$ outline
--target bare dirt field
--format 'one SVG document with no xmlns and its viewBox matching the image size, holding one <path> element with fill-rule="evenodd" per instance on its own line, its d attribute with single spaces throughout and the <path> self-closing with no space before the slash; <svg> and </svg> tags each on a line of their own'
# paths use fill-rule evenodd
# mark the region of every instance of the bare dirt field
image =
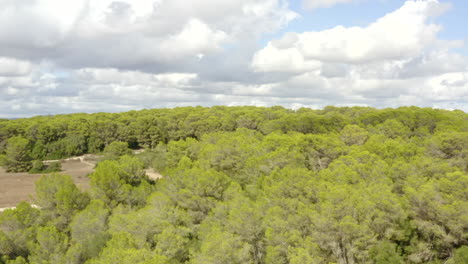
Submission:
<svg viewBox="0 0 468 264">
<path fill-rule="evenodd" d="M 35 181 L 40 178 L 42 174 L 14 173 L 8 173 L 2 168 L 0 168 L 0 208 L 13 207 L 21 201 L 27 201 L 31 203 L 33 202 L 34 191 L 35 187 Z M 79 160 L 68 160 L 63 162 L 62 163 L 62 171 L 59 173 L 70 175 L 77 186 L 83 190 L 89 188 L 89 180 L 86 176 L 93 171 L 94 165 L 87 162 L 82 162 Z"/>
<path fill-rule="evenodd" d="M 145 170 L 146 175 L 152 180 L 157 180 L 163 178 L 163 176 L 152 168 L 150 168 Z"/>
</svg>

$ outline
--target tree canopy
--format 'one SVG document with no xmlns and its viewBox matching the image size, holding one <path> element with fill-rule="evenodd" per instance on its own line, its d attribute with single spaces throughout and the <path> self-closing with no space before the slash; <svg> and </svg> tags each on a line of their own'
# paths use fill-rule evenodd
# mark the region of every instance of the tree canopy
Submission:
<svg viewBox="0 0 468 264">
<path fill-rule="evenodd" d="M 364 263 L 468 263 L 468 114 L 462 112 L 412 107 L 379 110 L 365 107 L 327 107 L 321 110 L 302 108 L 294 111 L 280 107 L 194 107 L 133 111 L 122 113 L 75 114 L 0 121 L 0 152 L 11 171 L 27 169 L 31 160 L 91 153 L 102 153 L 106 156 L 90 176 L 90 190 L 79 190 L 67 175 L 56 174 L 43 176 L 36 184 L 36 208 L 26 203 L 0 213 L 0 263 L 74 263 L 78 264 L 137 263 L 203 264 L 234 263 L 270 264 L 335 263 L 343 264 Z M 156 180 L 147 177 L 144 170 L 149 167 L 160 173 L 164 177 Z M 139 154 L 133 154 L 132 148 L 146 150 Z"/>
</svg>

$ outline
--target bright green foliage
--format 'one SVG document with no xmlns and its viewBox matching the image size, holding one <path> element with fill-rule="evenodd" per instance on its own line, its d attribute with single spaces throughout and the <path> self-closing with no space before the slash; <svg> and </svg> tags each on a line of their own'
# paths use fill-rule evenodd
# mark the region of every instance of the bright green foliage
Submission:
<svg viewBox="0 0 468 264">
<path fill-rule="evenodd" d="M 2 167 L 6 165 L 7 160 L 6 159 L 6 155 L 1 155 L 0 153 L 0 166 L 2 166 Z"/>
<path fill-rule="evenodd" d="M 159 255 L 147 249 L 142 248 L 138 248 L 135 243 L 133 238 L 129 234 L 121 233 L 119 234 L 115 234 L 112 238 L 107 244 L 106 247 L 97 258 L 87 262 L 89 264 L 112 264 L 116 263 L 129 264 L 164 264 L 168 263 L 167 258 Z"/>
<path fill-rule="evenodd" d="M 201 222 L 216 205 L 217 201 L 223 200 L 223 194 L 228 185 L 229 181 L 228 177 L 223 173 L 212 170 L 203 170 L 199 168 L 193 168 L 180 172 L 176 173 L 169 178 L 164 184 L 165 188 L 164 192 L 177 205 L 187 211 L 195 223 Z"/>
<path fill-rule="evenodd" d="M 404 261 L 400 254 L 396 249 L 396 245 L 390 242 L 386 241 L 382 241 L 373 247 L 370 251 L 370 256 L 374 264 L 402 264 L 405 262 Z"/>
<path fill-rule="evenodd" d="M 448 261 L 447 263 L 450 264 L 460 264 L 467 263 L 468 261 L 468 246 L 462 246 L 462 247 L 456 250 L 455 250 L 453 258 Z"/>
<path fill-rule="evenodd" d="M 47 157 L 51 159 L 58 159 L 64 157 L 71 156 L 80 155 L 86 152 L 87 148 L 86 143 L 86 138 L 82 135 L 70 135 L 63 138 L 61 138 L 48 144 L 47 149 Z M 37 141 L 35 146 L 34 147 L 33 152 L 37 158 L 41 157 L 44 151 L 43 149 L 44 147 L 41 141 Z M 39 146 L 37 143 L 40 143 Z"/>
<path fill-rule="evenodd" d="M 105 156 L 90 176 L 91 187 L 86 194 L 81 193 L 67 176 L 52 175 L 41 178 L 37 184 L 37 209 L 25 203 L 0 214 L 0 263 L 65 263 L 69 264 L 160 263 L 177 264 L 220 263 L 282 264 L 433 263 L 468 263 L 468 114 L 461 112 L 412 107 L 379 110 L 367 107 L 327 107 L 322 110 L 302 108 L 294 111 L 280 107 L 229 107 L 219 106 L 145 110 L 114 114 L 79 114 L 12 120 L 0 120 L 0 154 L 6 162 L 13 160 L 28 163 L 31 157 L 36 160 L 104 151 Z M 145 173 L 148 167 L 163 174 L 162 179 L 150 180 Z M 140 154 L 131 155 L 131 149 L 145 149 Z M 33 164 L 36 169 L 44 169 L 39 160 Z"/>
<path fill-rule="evenodd" d="M 410 134 L 410 129 L 399 121 L 395 119 L 389 119 L 384 122 L 376 127 L 377 131 L 382 134 L 386 136 L 385 137 L 393 139 L 400 137 L 408 137 Z"/>
<path fill-rule="evenodd" d="M 61 163 L 59 162 L 52 162 L 48 164 L 47 164 L 46 168 L 46 172 L 60 172 L 62 169 Z"/>
<path fill-rule="evenodd" d="M 31 157 L 34 159 L 39 160 L 47 156 L 47 148 L 43 141 L 41 140 L 37 140 L 39 141 L 36 141 L 31 151 Z"/>
<path fill-rule="evenodd" d="M 128 143 L 124 142 L 121 142 L 115 141 L 105 147 L 104 152 L 105 156 L 108 158 L 114 158 L 112 159 L 118 158 L 118 157 L 123 155 L 127 155 L 131 154 L 131 150 L 128 147 Z"/>
<path fill-rule="evenodd" d="M 0 255 L 7 256 L 14 258 L 20 256 L 27 257 L 29 253 L 28 244 L 34 238 L 35 232 L 35 225 L 39 223 L 38 219 L 40 214 L 40 211 L 25 202 L 21 202 L 15 209 L 9 209 L 0 214 Z"/>
<path fill-rule="evenodd" d="M 16 172 L 24 172 L 28 171 L 31 167 L 30 148 L 30 144 L 29 140 L 21 137 L 13 137 L 7 140 L 6 148 L 5 166 L 7 171 Z"/>
<path fill-rule="evenodd" d="M 13 260 L 10 260 L 6 261 L 6 264 L 27 264 L 27 263 L 26 259 L 20 256 Z"/>
<path fill-rule="evenodd" d="M 173 263 L 183 263 L 189 259 L 189 255 L 188 248 L 190 244 L 190 240 L 191 230 L 186 227 L 176 227 L 172 225 L 168 225 L 161 233 L 155 235 L 154 239 L 156 243 L 155 252 L 160 255 L 166 257 Z"/>
<path fill-rule="evenodd" d="M 32 162 L 32 168 L 28 171 L 31 173 L 39 173 L 45 170 L 46 169 L 46 165 L 40 160 L 36 160 Z"/>
<path fill-rule="evenodd" d="M 428 180 L 422 183 L 414 181 L 410 183 L 406 189 L 406 193 L 414 214 L 412 222 L 418 232 L 419 240 L 408 249 L 411 253 L 410 258 L 419 261 L 427 261 L 431 260 L 435 257 L 450 257 L 450 252 L 455 245 L 462 244 L 468 237 L 466 230 L 468 226 L 468 202 L 466 198 L 468 193 L 468 174 L 460 172 L 450 173 L 440 179 L 434 179 Z"/>
<path fill-rule="evenodd" d="M 66 234 L 59 231 L 54 227 L 48 226 L 40 227 L 37 231 L 36 241 L 30 244 L 31 251 L 31 255 L 29 258 L 30 263 L 35 264 L 55 264 L 64 263 L 64 258 L 65 252 L 68 246 L 68 238 Z"/>
<path fill-rule="evenodd" d="M 52 222 L 55 226 L 61 230 L 66 229 L 68 224 L 73 216 L 76 212 L 85 208 L 89 201 L 88 196 L 80 191 L 73 182 L 70 176 L 58 174 L 43 175 L 36 183 L 36 204 L 41 207 L 44 216 L 47 220 Z"/>
<path fill-rule="evenodd" d="M 159 144 L 153 151 L 152 153 L 154 154 L 153 158 L 147 162 L 148 166 L 148 167 L 151 166 L 157 171 L 163 172 L 166 167 L 167 146 L 164 144 Z"/>
<path fill-rule="evenodd" d="M 46 164 L 45 164 L 40 160 L 36 160 L 32 162 L 32 167 L 29 171 L 29 173 L 36 173 L 34 174 L 41 173 L 46 173 L 57 172 L 61 171 L 61 163 L 59 162 L 53 162 Z"/>
<path fill-rule="evenodd" d="M 151 192 L 153 188 L 149 183 L 149 181 L 143 169 L 144 165 L 137 157 L 123 156 L 118 161 L 112 160 L 106 160 L 99 163 L 95 171 L 89 176 L 91 180 L 91 194 L 93 198 L 100 199 L 106 202 L 109 206 L 113 207 L 119 204 L 125 204 L 133 206 L 139 206 L 144 205 L 146 198 Z"/>
<path fill-rule="evenodd" d="M 82 211 L 76 214 L 70 224 L 71 242 L 71 247 L 68 251 L 68 257 L 70 262 L 77 263 L 96 257 L 104 246 L 109 237 L 107 230 L 107 219 L 109 215 L 109 211 L 101 200 L 92 200 L 88 206 Z"/>
<path fill-rule="evenodd" d="M 216 229 L 214 229 L 209 233 L 208 233 L 204 239 L 200 249 L 200 252 L 194 256 L 191 263 L 196 264 L 208 264 L 229 263 L 236 264 L 253 263 L 250 257 L 251 248 L 249 244 L 243 241 L 239 236 Z"/>
<path fill-rule="evenodd" d="M 360 145 L 364 144 L 368 137 L 368 131 L 356 125 L 348 125 L 343 128 L 343 129 L 340 134 L 341 134 L 341 139 L 348 145 Z"/>
<path fill-rule="evenodd" d="M 124 182 L 121 178 L 119 174 L 121 173 L 120 169 L 117 163 L 113 161 L 104 161 L 99 163 L 95 171 L 89 176 L 91 180 L 92 191 L 92 196 L 102 200 L 109 204 L 115 204 L 124 201 L 129 192 L 131 187 Z"/>
</svg>

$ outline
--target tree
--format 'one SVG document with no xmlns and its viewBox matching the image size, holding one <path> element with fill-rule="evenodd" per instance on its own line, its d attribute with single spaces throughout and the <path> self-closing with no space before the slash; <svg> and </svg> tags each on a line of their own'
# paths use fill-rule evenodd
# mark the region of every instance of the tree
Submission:
<svg viewBox="0 0 468 264">
<path fill-rule="evenodd" d="M 116 206 L 119 202 L 120 203 L 124 202 L 130 191 L 131 186 L 125 183 L 125 182 L 120 176 L 121 171 L 119 166 L 117 162 L 109 160 L 98 163 L 95 171 L 89 176 L 91 180 L 91 194 L 93 198 L 102 200 L 112 207 Z"/>
<path fill-rule="evenodd" d="M 87 262 L 87 263 L 92 264 L 112 264 L 116 263 L 127 264 L 168 264 L 168 259 L 153 252 L 145 248 L 139 248 L 135 243 L 134 239 L 127 233 L 120 233 L 114 235 L 108 243 L 104 249 L 98 257 Z"/>
<path fill-rule="evenodd" d="M 55 264 L 64 263 L 64 259 L 66 250 L 68 246 L 68 238 L 66 234 L 62 233 L 53 226 L 47 226 L 38 228 L 36 240 L 34 243 L 31 243 L 31 255 L 29 259 L 31 264 L 41 264 L 46 263 Z"/>
<path fill-rule="evenodd" d="M 32 166 L 30 170 L 29 169 L 29 173 L 38 173 L 42 172 L 46 169 L 46 165 L 40 160 L 36 160 L 32 162 Z"/>
<path fill-rule="evenodd" d="M 29 140 L 19 136 L 17 137 L 12 137 L 7 141 L 5 166 L 7 171 L 14 172 L 27 172 L 31 168 L 30 145 Z"/>
<path fill-rule="evenodd" d="M 111 159 L 115 159 L 119 157 L 124 155 L 128 155 L 132 153 L 130 149 L 128 147 L 128 143 L 126 142 L 121 142 L 115 141 L 106 146 L 104 150 L 104 154 L 107 158 Z"/>
<path fill-rule="evenodd" d="M 35 232 L 36 234 L 35 226 L 40 223 L 39 219 L 40 211 L 29 204 L 25 202 L 22 202 L 17 205 L 15 209 L 8 209 L 1 213 L 0 214 L 0 255 L 8 256 L 11 258 L 15 258 L 19 256 L 26 257 L 29 255 L 30 251 L 28 247 L 28 243 L 34 240 Z"/>
<path fill-rule="evenodd" d="M 174 263 L 184 263 L 189 260 L 189 250 L 191 241 L 192 229 L 182 226 L 167 225 L 161 233 L 155 235 L 154 239 L 156 244 L 155 248 L 155 252 L 162 256 L 165 256 L 169 259 Z"/>
<path fill-rule="evenodd" d="M 253 263 L 250 253 L 251 251 L 251 246 L 247 243 L 242 241 L 240 237 L 231 233 L 220 230 L 219 228 L 213 228 L 209 234 L 206 234 L 202 242 L 200 252 L 195 255 L 191 263 L 196 264 L 208 264 L 229 263 L 236 264 Z"/>
<path fill-rule="evenodd" d="M 279 107 L 186 107 L 171 109 L 156 109 L 118 113 L 76 114 L 13 120 L 0 120 L 0 159 L 24 160 L 31 146 L 36 168 L 44 169 L 40 160 L 47 156 L 76 154 L 86 151 L 99 154 L 105 147 L 108 159 L 99 163 L 94 173 L 90 175 L 92 201 L 77 189 L 69 177 L 55 175 L 41 178 L 38 182 L 37 201 L 38 209 L 24 203 L 0 213 L 0 263 L 82 264 L 133 263 L 147 264 L 160 263 L 176 264 L 185 263 L 313 264 L 330 263 L 345 264 L 368 263 L 467 263 L 468 183 L 468 115 L 462 112 L 408 107 L 381 110 L 365 107 L 327 107 L 322 110 L 307 109 L 289 110 Z M 152 165 L 165 176 L 155 181 L 148 180 L 144 169 Z M 146 146 L 148 151 L 137 155 L 122 155 L 130 152 L 126 141 L 133 147 Z M 23 150 L 24 155 L 17 156 L 17 150 Z M 12 150 L 7 154 L 8 145 Z"/>
<path fill-rule="evenodd" d="M 88 206 L 82 211 L 76 214 L 70 224 L 71 242 L 71 246 L 67 253 L 67 257 L 71 262 L 73 259 L 80 260 L 75 263 L 82 263 L 87 260 L 98 256 L 99 253 L 105 245 L 110 236 L 107 231 L 107 219 L 110 213 L 105 204 L 105 203 L 99 200 L 92 200 Z"/>
<path fill-rule="evenodd" d="M 412 244 L 406 249 L 410 254 L 411 259 L 419 261 L 431 261 L 437 258 L 444 259 L 448 258 L 456 245 L 463 244 L 467 237 L 466 230 L 468 221 L 468 203 L 467 199 L 468 181 L 468 174 L 459 171 L 458 172 L 448 173 L 439 179 L 431 179 L 421 180 L 420 178 L 413 176 L 407 180 L 405 188 L 405 196 L 408 200 L 411 207 L 412 218 L 411 222 L 417 232 L 417 239 L 413 239 Z"/>
<path fill-rule="evenodd" d="M 394 139 L 398 137 L 408 137 L 410 134 L 410 129 L 399 121 L 395 119 L 389 119 L 382 123 L 377 126 L 376 127 L 378 132 L 379 132 L 385 135 L 386 137 Z"/>
<path fill-rule="evenodd" d="M 114 207 L 119 204 L 126 204 L 132 206 L 140 207 L 144 206 L 147 197 L 153 189 L 143 169 L 145 164 L 138 159 L 138 158 L 130 156 L 123 156 L 118 160 L 106 160 L 99 163 L 95 171 L 89 176 L 91 180 L 91 193 L 93 198 L 102 200 L 112 207 Z"/>
<path fill-rule="evenodd" d="M 84 209 L 89 202 L 88 196 L 80 191 L 73 182 L 69 175 L 55 174 L 43 175 L 36 183 L 36 204 L 41 208 L 45 218 L 53 223 L 59 230 L 63 230 L 66 228 L 72 217 L 77 211 Z"/>
<path fill-rule="evenodd" d="M 368 137 L 369 132 L 368 134 L 367 130 L 360 127 L 356 125 L 346 125 L 341 132 L 341 139 L 348 145 L 360 145 L 364 144 Z"/>
<path fill-rule="evenodd" d="M 21 257 L 18 257 L 13 260 L 8 260 L 7 259 L 6 264 L 26 264 L 28 263 L 25 258 L 24 258 L 20 256 Z"/>
<path fill-rule="evenodd" d="M 465 245 L 455 250 L 453 258 L 446 262 L 449 264 L 463 264 L 468 263 L 468 246 Z"/>
<path fill-rule="evenodd" d="M 370 251 L 370 256 L 374 264 L 403 264 L 404 262 L 403 257 L 402 259 L 401 253 L 396 250 L 396 245 L 388 241 L 383 241 L 372 247 Z"/>
</svg>

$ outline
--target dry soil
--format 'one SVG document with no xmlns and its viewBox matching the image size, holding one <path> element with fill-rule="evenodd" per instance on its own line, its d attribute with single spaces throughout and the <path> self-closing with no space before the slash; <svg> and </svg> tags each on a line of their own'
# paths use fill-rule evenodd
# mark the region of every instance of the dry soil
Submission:
<svg viewBox="0 0 468 264">
<path fill-rule="evenodd" d="M 22 201 L 33 203 L 35 191 L 35 181 L 40 178 L 43 174 L 13 173 L 8 173 L 2 168 L 0 168 L 0 208 L 12 207 Z M 93 171 L 94 164 L 81 162 L 78 160 L 69 160 L 62 163 L 62 169 L 61 173 L 70 175 L 77 186 L 83 190 L 89 188 L 89 180 L 86 176 Z"/>
</svg>

